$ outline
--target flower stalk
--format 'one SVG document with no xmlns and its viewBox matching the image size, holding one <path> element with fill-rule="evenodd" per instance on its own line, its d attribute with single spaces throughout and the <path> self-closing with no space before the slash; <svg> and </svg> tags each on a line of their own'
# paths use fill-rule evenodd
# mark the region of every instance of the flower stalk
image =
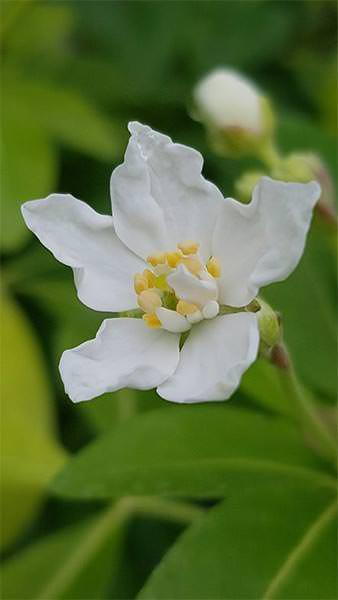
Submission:
<svg viewBox="0 0 338 600">
<path fill-rule="evenodd" d="M 337 446 L 336 442 L 323 422 L 319 415 L 314 402 L 308 390 L 307 391 L 298 378 L 289 353 L 284 344 L 280 343 L 275 346 L 272 350 L 270 358 L 271 362 L 276 366 L 278 374 L 286 396 L 295 409 L 296 417 L 315 442 L 316 447 L 322 456 L 329 460 L 336 466 L 337 462 Z"/>
</svg>

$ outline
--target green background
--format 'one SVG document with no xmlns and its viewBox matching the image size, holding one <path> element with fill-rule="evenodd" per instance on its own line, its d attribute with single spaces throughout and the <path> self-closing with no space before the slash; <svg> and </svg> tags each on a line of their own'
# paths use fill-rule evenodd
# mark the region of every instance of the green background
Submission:
<svg viewBox="0 0 338 600">
<path fill-rule="evenodd" d="M 152 392 L 122 391 L 76 406 L 64 394 L 57 367 L 62 351 L 93 337 L 106 314 L 92 312 L 76 299 L 71 270 L 56 262 L 24 226 L 19 208 L 22 202 L 56 192 L 69 192 L 103 213 L 110 211 L 109 180 L 112 169 L 121 162 L 128 137 L 126 122 L 137 119 L 201 151 L 205 159 L 204 174 L 227 195 L 233 195 L 235 179 L 248 168 L 263 168 L 254 158 L 234 159 L 217 156 L 210 150 L 202 125 L 191 119 L 191 92 L 198 79 L 217 66 L 234 67 L 252 78 L 271 98 L 278 118 L 277 138 L 283 152 L 309 150 L 319 154 L 335 178 L 336 148 L 336 3 L 329 1 L 67 1 L 47 2 L 10 0 L 2 2 L 1 37 L 2 57 L 2 179 L 1 251 L 2 259 L 2 496 L 3 598 L 70 598 L 225 599 L 283 598 L 327 600 L 335 597 L 332 469 L 316 455 L 316 443 L 294 427 L 294 409 L 272 366 L 260 361 L 250 369 L 230 402 L 215 406 L 171 406 Z M 336 400 L 335 265 L 333 227 L 315 217 L 302 263 L 288 281 L 268 288 L 264 296 L 283 316 L 284 332 L 300 379 L 315 397 L 320 414 L 331 427 Z M 176 498 L 176 510 L 169 508 L 170 498 Z M 142 496 L 140 504 L 129 497 Z"/>
</svg>

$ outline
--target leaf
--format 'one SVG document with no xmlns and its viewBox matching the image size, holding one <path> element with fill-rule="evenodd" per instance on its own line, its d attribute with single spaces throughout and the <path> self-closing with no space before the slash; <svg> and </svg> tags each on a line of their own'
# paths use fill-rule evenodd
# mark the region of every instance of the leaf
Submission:
<svg viewBox="0 0 338 600">
<path fill-rule="evenodd" d="M 280 311 L 282 315 L 285 339 L 290 349 L 296 367 L 304 381 L 314 389 L 335 401 L 337 388 L 336 371 L 336 330 L 335 307 L 335 261 L 327 243 L 325 233 L 314 226 L 308 238 L 304 256 L 301 262 L 293 274 L 285 282 L 271 286 L 264 290 L 264 295 L 276 310 Z"/>
<path fill-rule="evenodd" d="M 276 368 L 264 359 L 258 359 L 243 376 L 241 383 L 241 390 L 248 395 L 259 405 L 270 410 L 286 417 L 296 417 L 297 411 L 290 403 L 289 399 L 286 395 L 277 373 Z"/>
<path fill-rule="evenodd" d="M 71 29 L 73 19 L 71 10 L 69 6 L 62 5 L 49 5 L 38 3 L 32 4 L 28 1 L 25 6 L 21 6 L 21 13 L 17 11 L 16 19 L 12 21 L 12 26 L 5 38 L 6 60 L 11 62 L 18 61 L 26 62 L 31 60 L 33 57 L 41 61 L 55 59 L 55 55 L 60 54 L 64 51 L 65 40 Z"/>
<path fill-rule="evenodd" d="M 49 193 L 56 184 L 57 169 L 55 152 L 49 140 L 39 126 L 32 120 L 23 120 L 12 118 L 11 113 L 4 113 L 2 132 L 2 176 L 1 190 L 4 206 L 1 225 L 2 235 L 2 245 L 6 251 L 11 251 L 24 242 L 30 234 L 24 223 L 20 210 L 20 205 L 27 200 L 42 197 Z"/>
<path fill-rule="evenodd" d="M 113 506 L 95 517 L 47 536 L 35 542 L 5 562 L 2 571 L 2 594 L 7 599 L 42 599 L 87 600 L 106 598 L 107 587 L 113 578 L 118 565 L 123 519 L 124 515 L 120 508 Z"/>
<path fill-rule="evenodd" d="M 297 481 L 284 476 L 268 476 L 264 483 L 245 487 L 235 486 L 230 490 L 226 499 L 202 519 L 191 526 L 171 549 L 151 576 L 138 598 L 145 600 L 203 599 L 208 598 L 227 600 L 240 599 L 260 600 L 273 598 L 299 600 L 334 600 L 336 592 L 336 504 L 333 493 L 316 486 L 313 482 Z"/>
<path fill-rule="evenodd" d="M 5 295 L 2 299 L 2 319 L 3 341 L 2 388 L 1 393 L 2 401 L 1 418 L 2 434 L 1 438 L 2 510 L 2 540 L 4 545 L 8 545 L 24 530 L 36 514 L 46 489 L 49 480 L 64 462 L 65 452 L 56 440 L 55 421 L 50 390 L 45 374 L 43 361 L 36 341 L 28 323 L 17 305 Z"/>
<path fill-rule="evenodd" d="M 70 88 L 64 88 L 47 81 L 29 79 L 25 77 L 17 69 L 7 68 L 4 75 L 4 98 L 5 108 L 9 106 L 22 118 L 39 125 L 46 133 L 62 143 L 102 160 L 110 161 L 120 155 L 122 146 L 125 140 L 125 133 L 121 131 L 120 126 L 102 113 L 93 105 L 82 96 Z"/>
<path fill-rule="evenodd" d="M 303 447 L 299 432 L 277 418 L 269 418 L 247 411 L 232 409 L 228 406 L 183 406 L 152 411 L 129 420 L 89 445 L 70 461 L 52 484 L 53 492 L 68 498 L 103 498 L 127 495 L 148 495 L 165 494 L 177 496 L 193 496 L 210 497 L 222 495 L 231 487 L 233 479 L 255 479 L 271 471 L 290 472 L 300 477 L 321 478 L 328 486 L 332 485 L 330 478 L 313 470 L 317 463 L 312 453 Z"/>
</svg>

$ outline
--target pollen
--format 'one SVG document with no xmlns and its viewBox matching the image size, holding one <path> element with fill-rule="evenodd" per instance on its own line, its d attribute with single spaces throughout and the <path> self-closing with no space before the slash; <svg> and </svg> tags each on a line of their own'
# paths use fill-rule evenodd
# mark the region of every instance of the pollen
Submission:
<svg viewBox="0 0 338 600">
<path fill-rule="evenodd" d="M 143 274 L 137 273 L 134 277 L 134 287 L 136 294 L 139 294 L 144 291 L 148 289 L 149 285 L 149 283 L 147 277 Z"/>
<path fill-rule="evenodd" d="M 148 283 L 148 287 L 150 288 L 155 287 L 156 279 L 156 277 L 153 272 L 148 269 L 145 269 L 143 272 L 143 277 L 145 277 Z"/>
<path fill-rule="evenodd" d="M 168 252 L 166 255 L 167 264 L 171 267 L 174 268 L 178 265 L 182 258 L 182 254 L 178 252 Z"/>
<path fill-rule="evenodd" d="M 218 259 L 214 257 L 211 257 L 208 261 L 206 265 L 207 271 L 208 269 L 209 274 L 216 278 L 220 277 L 221 273 L 221 267 L 220 263 Z"/>
<path fill-rule="evenodd" d="M 149 313 L 154 313 L 154 311 L 162 305 L 160 294 L 154 289 L 149 289 L 141 292 L 138 296 L 137 300 L 140 307 L 144 312 Z"/>
<path fill-rule="evenodd" d="M 150 313 L 152 314 L 144 314 L 143 317 L 142 317 L 148 327 L 152 329 L 156 329 L 162 326 L 160 321 L 155 313 Z"/>
<path fill-rule="evenodd" d="M 166 262 L 166 253 L 164 252 L 160 252 L 162 253 L 158 253 L 148 256 L 147 258 L 147 262 L 149 262 L 154 267 L 160 264 L 165 264 Z"/>
<path fill-rule="evenodd" d="M 194 313 L 199 310 L 197 306 L 184 300 L 179 300 L 176 307 L 176 311 L 180 314 L 184 316 L 190 315 Z"/>
<path fill-rule="evenodd" d="M 184 255 L 196 254 L 199 248 L 199 244 L 193 241 L 190 241 L 190 240 L 183 243 L 178 244 L 178 248 L 181 250 Z"/>
</svg>

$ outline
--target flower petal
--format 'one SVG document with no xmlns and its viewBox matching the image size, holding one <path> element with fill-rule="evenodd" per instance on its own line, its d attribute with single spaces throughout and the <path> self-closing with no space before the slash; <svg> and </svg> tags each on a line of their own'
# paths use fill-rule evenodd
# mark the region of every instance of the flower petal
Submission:
<svg viewBox="0 0 338 600">
<path fill-rule="evenodd" d="M 315 182 L 305 184 L 276 181 L 264 176 L 253 191 L 253 198 L 250 204 L 246 205 L 227 198 L 216 224 L 213 245 L 213 253 L 222 262 L 222 275 L 219 281 L 221 303 L 235 306 L 243 306 L 249 303 L 257 294 L 260 287 L 284 279 L 294 270 L 303 253 L 306 237 L 311 221 L 313 208 L 320 195 L 320 186 Z"/>
<path fill-rule="evenodd" d="M 160 396 L 167 400 L 182 403 L 188 403 L 225 400 L 232 394 L 239 385 L 242 374 L 252 363 L 256 359 L 259 341 L 257 318 L 254 314 L 244 312 L 218 317 L 210 321 L 205 321 L 193 327 L 182 349 L 178 366 L 174 374 L 158 387 L 157 391 Z"/>
<path fill-rule="evenodd" d="M 189 322 L 185 317 L 173 310 L 168 309 L 163 307 L 161 307 L 156 310 L 156 314 L 160 321 L 164 329 L 170 332 L 175 333 L 181 333 L 187 331 L 191 328 L 191 324 Z"/>
<path fill-rule="evenodd" d="M 177 297 L 192 303 L 202 306 L 211 300 L 217 299 L 218 290 L 216 281 L 211 279 L 209 280 L 200 280 L 189 272 L 184 265 L 179 265 L 175 271 L 167 277 L 167 282 L 174 290 Z"/>
<path fill-rule="evenodd" d="M 103 321 L 95 339 L 86 342 L 75 348 L 65 351 L 62 355 L 59 368 L 66 392 L 74 402 L 89 400 L 106 392 L 111 392 L 126 387 L 141 389 L 150 389 L 160 384 L 173 373 L 177 365 L 179 356 L 179 336 L 160 329 L 154 330 L 148 329 L 141 319 L 117 318 Z"/>
<path fill-rule="evenodd" d="M 203 160 L 201 155 L 193 149 L 179 144 L 174 144 L 169 137 L 154 131 L 149 127 L 135 122 L 129 124 L 131 136 L 125 156 L 124 163 L 115 169 L 111 178 L 111 192 L 114 223 L 117 235 L 134 252 L 144 258 L 156 252 L 165 250 L 169 251 L 174 249 L 177 243 L 193 240 L 200 243 L 202 256 L 208 259 L 211 249 L 211 237 L 217 215 L 224 200 L 219 190 L 201 175 Z"/>
<path fill-rule="evenodd" d="M 44 199 L 27 202 L 22 206 L 22 213 L 27 226 L 54 255 L 58 260 L 74 269 L 75 281 L 79 298 L 84 304 L 96 310 L 109 311 L 118 311 L 137 307 L 136 296 L 133 287 L 133 275 L 145 268 L 145 263 L 120 242 L 114 231 L 112 217 L 96 213 L 90 206 L 68 194 L 53 194 Z"/>
</svg>

